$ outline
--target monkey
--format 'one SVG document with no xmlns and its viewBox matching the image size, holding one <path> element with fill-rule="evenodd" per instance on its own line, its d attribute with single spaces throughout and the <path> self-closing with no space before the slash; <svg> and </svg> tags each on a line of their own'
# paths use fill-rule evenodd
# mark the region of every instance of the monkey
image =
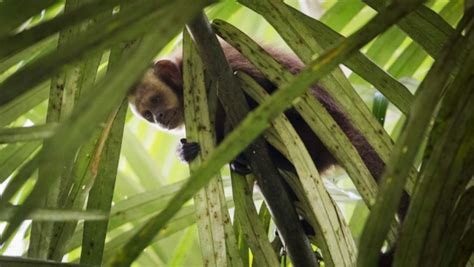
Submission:
<svg viewBox="0 0 474 267">
<path fill-rule="evenodd" d="M 172 131 L 180 131 L 184 124 L 182 66 L 182 59 L 178 56 L 173 59 L 158 60 L 153 66 L 146 71 L 142 79 L 134 85 L 127 95 L 132 111 L 150 123 L 163 130 Z M 383 162 L 371 146 L 360 133 L 350 122 L 346 115 L 341 111 L 326 91 L 319 86 L 312 86 L 309 91 L 316 99 L 320 101 L 344 132 L 355 147 L 371 173 L 376 179 L 381 176 L 384 166 Z M 285 113 L 305 144 L 319 171 L 323 172 L 333 165 L 337 165 L 337 161 L 295 110 L 290 108 Z M 272 83 L 235 49 L 229 45 L 224 44 L 223 49 L 230 66 L 235 71 L 241 71 L 251 76 L 271 94 L 278 88 Z M 298 59 L 275 49 L 266 49 L 292 73 L 296 74 L 305 66 Z M 192 144 L 182 140 L 182 145 L 191 149 L 179 150 L 180 157 L 186 161 L 191 160 L 198 152 Z M 223 139 L 224 135 L 223 119 L 218 117 L 224 112 L 218 112 L 216 119 L 216 129 L 218 142 Z M 248 99 L 251 110 L 258 105 L 252 100 Z"/>
<path fill-rule="evenodd" d="M 128 98 L 132 111 L 142 118 L 160 129 L 168 131 L 181 131 L 184 125 L 183 88 L 183 65 L 181 56 L 176 56 L 170 59 L 162 59 L 157 61 L 148 69 L 140 80 L 133 85 L 128 94 Z M 364 137 L 352 124 L 348 118 L 322 86 L 316 85 L 309 88 L 310 94 L 320 102 L 340 127 L 354 146 L 373 177 L 378 181 L 382 175 L 384 165 L 383 161 Z M 295 109 L 289 108 L 285 113 L 306 147 L 318 170 L 323 174 L 329 167 L 338 165 L 336 160 Z M 277 90 L 277 86 L 270 81 L 242 55 L 234 48 L 225 43 L 220 43 L 229 64 L 233 71 L 246 73 L 256 81 L 270 94 Z M 304 68 L 304 64 L 295 56 L 285 53 L 273 48 L 265 48 L 271 55 L 293 74 L 297 74 Z M 199 144 L 181 139 L 181 145 L 178 151 L 179 157 L 186 162 L 193 160 L 199 152 Z M 216 134 L 217 142 L 222 141 L 226 134 L 225 125 L 225 114 L 222 107 L 218 105 L 216 115 Z M 287 170 L 293 170 L 292 164 L 280 153 L 270 146 L 272 159 L 278 167 Z M 243 174 L 251 172 L 245 158 L 241 155 L 229 164 L 232 170 Z M 408 196 L 405 195 L 399 210 L 399 217 L 403 220 L 408 208 Z M 391 261 L 391 254 L 386 257 L 382 254 L 380 266 L 389 266 L 384 259 Z M 251 109 L 259 105 L 248 96 L 247 101 Z M 311 232 L 311 228 L 306 232 Z"/>
</svg>

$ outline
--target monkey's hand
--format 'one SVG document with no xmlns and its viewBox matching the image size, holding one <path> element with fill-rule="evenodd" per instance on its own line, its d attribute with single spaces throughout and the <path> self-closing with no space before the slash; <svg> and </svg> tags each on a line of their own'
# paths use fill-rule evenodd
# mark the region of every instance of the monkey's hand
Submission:
<svg viewBox="0 0 474 267">
<path fill-rule="evenodd" d="M 190 162 L 196 158 L 200 150 L 200 145 L 196 142 L 189 142 L 184 138 L 180 140 L 180 145 L 179 145 L 177 150 L 178 156 L 182 161 L 186 162 Z"/>
<path fill-rule="evenodd" d="M 243 175 L 247 175 L 251 173 L 252 171 L 247 160 L 246 159 L 244 155 L 240 154 L 236 159 L 230 162 L 230 166 L 231 170 L 239 174 Z"/>
<path fill-rule="evenodd" d="M 200 150 L 200 145 L 196 142 L 189 142 L 184 138 L 182 138 L 179 145 L 177 150 L 178 156 L 182 161 L 186 162 L 190 162 L 196 158 Z M 234 160 L 230 163 L 230 167 L 232 171 L 236 172 L 242 175 L 246 175 L 251 173 L 251 169 L 245 157 L 241 154 Z"/>
</svg>

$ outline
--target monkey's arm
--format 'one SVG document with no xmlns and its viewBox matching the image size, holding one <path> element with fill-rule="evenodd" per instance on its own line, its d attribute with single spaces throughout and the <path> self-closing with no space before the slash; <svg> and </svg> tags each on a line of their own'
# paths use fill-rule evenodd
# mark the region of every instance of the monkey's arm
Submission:
<svg viewBox="0 0 474 267">
<path fill-rule="evenodd" d="M 189 142 L 184 138 L 182 138 L 178 147 L 177 152 L 179 158 L 184 162 L 190 162 L 195 159 L 198 155 L 200 148 L 199 143 L 195 142 Z M 230 162 L 230 169 L 235 172 L 242 175 L 246 175 L 251 173 L 251 169 L 244 155 L 240 154 L 237 158 Z"/>
</svg>

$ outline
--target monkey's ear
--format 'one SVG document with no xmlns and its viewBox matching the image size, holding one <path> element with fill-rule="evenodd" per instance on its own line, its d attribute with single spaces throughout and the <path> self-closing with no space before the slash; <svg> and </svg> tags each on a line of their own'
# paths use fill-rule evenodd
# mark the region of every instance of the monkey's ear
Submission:
<svg viewBox="0 0 474 267">
<path fill-rule="evenodd" d="M 174 89 L 178 89 L 182 88 L 182 79 L 181 72 L 178 67 L 175 63 L 169 60 L 158 60 L 154 65 L 154 74 L 162 81 Z"/>
</svg>

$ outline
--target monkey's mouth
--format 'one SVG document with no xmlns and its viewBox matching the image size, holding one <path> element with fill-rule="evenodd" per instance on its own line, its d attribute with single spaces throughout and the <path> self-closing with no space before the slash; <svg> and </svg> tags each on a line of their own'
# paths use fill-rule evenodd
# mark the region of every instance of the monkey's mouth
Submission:
<svg viewBox="0 0 474 267">
<path fill-rule="evenodd" d="M 181 123 L 180 124 L 179 114 L 178 110 L 173 110 L 166 113 L 166 115 L 160 120 L 156 122 L 161 126 L 159 127 L 161 127 L 168 130 L 172 130 L 178 127 Z"/>
</svg>

